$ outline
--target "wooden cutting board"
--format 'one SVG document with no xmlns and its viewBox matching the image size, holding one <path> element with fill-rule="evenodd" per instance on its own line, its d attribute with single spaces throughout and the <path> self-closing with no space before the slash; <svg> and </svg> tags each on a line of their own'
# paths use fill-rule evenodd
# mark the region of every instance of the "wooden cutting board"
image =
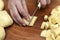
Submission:
<svg viewBox="0 0 60 40">
<path fill-rule="evenodd" d="M 55 7 L 59 5 L 60 5 L 60 0 L 52 0 L 52 3 L 49 5 L 44 9 L 41 8 L 36 14 L 36 15 L 38 18 L 34 26 L 32 27 L 26 27 L 20 26 L 15 23 L 11 26 L 7 28 L 6 29 L 6 36 L 5 40 L 45 40 L 45 38 L 40 37 L 41 29 L 40 28 L 41 24 L 43 21 L 44 14 L 45 15 L 50 15 L 51 10 Z M 36 7 L 37 4 L 36 3 L 37 0 L 26 0 L 28 8 L 30 14 L 33 12 Z M 8 10 L 7 7 L 7 0 L 4 0 L 5 4 L 5 9 Z"/>
</svg>

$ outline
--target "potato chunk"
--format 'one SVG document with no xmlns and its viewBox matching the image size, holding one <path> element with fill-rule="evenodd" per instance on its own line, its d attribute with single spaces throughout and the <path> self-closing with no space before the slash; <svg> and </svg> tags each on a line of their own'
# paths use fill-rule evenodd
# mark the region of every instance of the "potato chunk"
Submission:
<svg viewBox="0 0 60 40">
<path fill-rule="evenodd" d="M 0 40 L 4 40 L 5 36 L 5 32 L 4 28 L 0 26 Z"/>
<path fill-rule="evenodd" d="M 31 26 L 33 26 L 35 22 L 37 19 L 37 18 L 38 17 L 34 16 L 31 22 L 30 21 L 30 25 L 29 22 L 25 19 L 23 17 L 23 19 L 26 24 L 26 25 Z M 32 16 L 31 17 L 32 19 Z"/>
<path fill-rule="evenodd" d="M 3 0 L 0 0 L 0 11 L 3 10 L 4 6 L 4 4 Z"/>
<path fill-rule="evenodd" d="M 0 11 L 0 26 L 3 27 L 7 27 L 11 25 L 12 23 L 13 25 L 13 21 L 12 18 L 8 15 L 7 11 L 3 10 L 5 11 Z"/>
</svg>

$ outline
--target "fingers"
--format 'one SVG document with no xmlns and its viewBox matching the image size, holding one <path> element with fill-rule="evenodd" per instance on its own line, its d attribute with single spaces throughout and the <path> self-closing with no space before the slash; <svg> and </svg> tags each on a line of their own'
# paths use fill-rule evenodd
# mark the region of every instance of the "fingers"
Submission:
<svg viewBox="0 0 60 40">
<path fill-rule="evenodd" d="M 22 5 L 25 11 L 28 16 L 29 20 L 30 18 L 30 16 L 27 8 L 26 1 L 27 0 L 22 0 Z"/>
<path fill-rule="evenodd" d="M 51 2 L 51 0 L 47 0 L 47 1 L 48 6 Z"/>
<path fill-rule="evenodd" d="M 18 12 L 17 9 L 14 4 L 9 7 L 11 7 L 10 10 L 11 15 L 14 20 L 14 21 L 20 25 L 23 24 L 21 25 L 25 25 L 24 21 L 23 21 Z"/>
<path fill-rule="evenodd" d="M 26 9 L 26 5 L 23 9 L 22 2 L 21 1 L 17 1 L 16 5 L 18 10 L 22 16 L 23 16 L 28 20 L 31 20 L 29 19 L 30 17 L 30 16 L 27 11 L 28 10 L 24 10 Z"/>
<path fill-rule="evenodd" d="M 45 5 L 49 5 L 51 2 L 51 0 L 38 0 L 41 4 L 42 8 L 45 8 L 47 6 Z"/>
<path fill-rule="evenodd" d="M 43 8 L 45 8 L 47 3 L 47 1 L 45 0 L 40 0 L 42 7 Z"/>
</svg>

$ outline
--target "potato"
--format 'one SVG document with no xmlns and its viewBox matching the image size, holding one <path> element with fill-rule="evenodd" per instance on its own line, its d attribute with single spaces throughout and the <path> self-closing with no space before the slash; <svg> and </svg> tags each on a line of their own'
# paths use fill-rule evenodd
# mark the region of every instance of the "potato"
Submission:
<svg viewBox="0 0 60 40">
<path fill-rule="evenodd" d="M 53 14 L 57 15 L 55 14 L 60 13 L 60 5 L 58 6 L 57 6 L 52 10 L 51 15 L 55 15 Z"/>
<path fill-rule="evenodd" d="M 58 6 L 52 10 L 51 15 L 49 18 L 50 21 L 55 24 L 56 23 L 60 23 L 60 6 Z"/>
<path fill-rule="evenodd" d="M 3 10 L 4 6 L 4 4 L 3 0 L 0 0 L 0 11 Z"/>
<path fill-rule="evenodd" d="M 42 31 L 40 36 L 42 37 L 46 37 L 47 31 L 48 30 L 44 30 Z"/>
<path fill-rule="evenodd" d="M 59 27 L 55 29 L 51 29 L 55 36 L 55 37 L 59 35 L 60 33 L 60 27 Z"/>
<path fill-rule="evenodd" d="M 23 19 L 26 24 L 26 25 L 31 26 L 33 26 L 35 22 L 37 19 L 37 18 L 38 17 L 34 16 L 31 22 L 30 21 L 30 25 L 28 21 L 23 18 Z M 32 19 L 32 16 L 31 17 Z"/>
<path fill-rule="evenodd" d="M 49 27 L 49 22 L 42 22 L 41 29 L 48 29 Z"/>
<path fill-rule="evenodd" d="M 45 22 L 45 29 L 48 29 L 49 27 L 49 22 Z"/>
<path fill-rule="evenodd" d="M 3 27 L 7 27 L 13 24 L 13 20 L 11 18 L 8 14 L 7 11 L 3 10 L 5 11 L 0 11 L 0 26 Z"/>
<path fill-rule="evenodd" d="M 55 37 L 53 33 L 52 34 L 51 30 L 44 30 L 42 31 L 40 36 L 43 37 L 48 38 L 49 37 L 53 39 L 55 39 Z"/>
<path fill-rule="evenodd" d="M 48 15 L 45 15 L 44 18 L 44 20 L 48 20 Z"/>
<path fill-rule="evenodd" d="M 55 40 L 60 40 L 60 35 L 58 36 L 57 37 Z"/>
<path fill-rule="evenodd" d="M 44 28 L 46 29 L 42 31 L 40 36 L 47 38 L 45 39 L 48 40 L 60 40 L 60 6 L 55 7 L 52 11 L 51 14 L 48 18 L 48 22 L 43 22 L 45 23 L 42 22 L 41 28 L 44 29 Z M 47 16 L 45 14 L 44 20 L 47 20 Z"/>
<path fill-rule="evenodd" d="M 41 27 L 41 29 L 44 29 L 45 27 L 45 22 L 42 22 Z"/>
<path fill-rule="evenodd" d="M 5 36 L 5 32 L 4 28 L 0 26 L 0 40 L 4 40 Z"/>
<path fill-rule="evenodd" d="M 50 28 L 51 29 L 55 29 L 59 27 L 59 25 L 57 24 L 49 24 Z"/>
<path fill-rule="evenodd" d="M 53 40 L 51 37 L 47 37 L 46 40 Z"/>
</svg>

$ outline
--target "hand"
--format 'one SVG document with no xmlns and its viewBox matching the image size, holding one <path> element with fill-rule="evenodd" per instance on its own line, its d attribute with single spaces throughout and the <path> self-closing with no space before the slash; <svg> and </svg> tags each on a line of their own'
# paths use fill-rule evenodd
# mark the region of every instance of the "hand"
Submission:
<svg viewBox="0 0 60 40">
<path fill-rule="evenodd" d="M 51 2 L 51 0 L 38 0 L 39 3 L 40 1 L 42 8 L 45 8 L 47 4 L 48 6 Z"/>
<path fill-rule="evenodd" d="M 8 8 L 12 17 L 14 20 L 14 21 L 20 25 L 26 25 L 21 16 L 22 15 L 25 19 L 30 20 L 30 16 L 27 9 L 25 0 L 8 0 Z"/>
</svg>

